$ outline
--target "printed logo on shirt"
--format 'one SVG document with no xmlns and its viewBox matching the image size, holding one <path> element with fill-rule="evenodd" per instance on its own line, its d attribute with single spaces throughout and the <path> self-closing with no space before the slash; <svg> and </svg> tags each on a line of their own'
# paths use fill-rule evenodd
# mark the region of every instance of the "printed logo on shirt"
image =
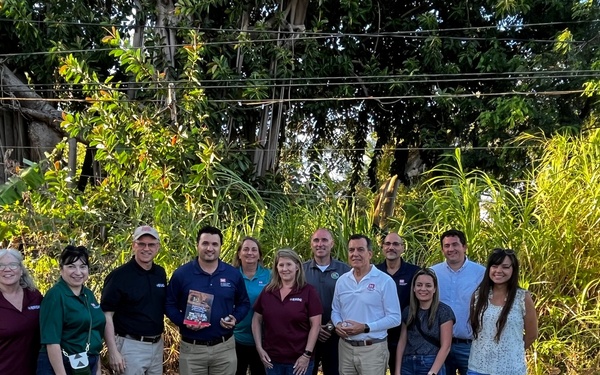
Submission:
<svg viewBox="0 0 600 375">
<path fill-rule="evenodd" d="M 292 302 L 302 302 L 302 298 L 298 297 L 295 297 L 288 299 Z"/>
<path fill-rule="evenodd" d="M 28 306 L 27 309 L 30 310 L 38 310 L 40 309 L 40 305 L 30 305 L 32 306 Z"/>
<path fill-rule="evenodd" d="M 259 286 L 264 286 L 265 285 L 264 281 L 260 280 L 258 282 Z"/>
<path fill-rule="evenodd" d="M 231 287 L 231 283 L 226 281 L 228 280 L 225 278 L 220 278 L 220 286 L 223 287 L 227 287 L 227 288 Z"/>
<path fill-rule="evenodd" d="M 95 309 L 99 309 L 100 307 L 100 305 L 95 303 L 91 303 L 91 306 Z"/>
<path fill-rule="evenodd" d="M 398 284 L 401 286 L 406 286 L 407 284 L 404 279 L 399 279 Z"/>
<path fill-rule="evenodd" d="M 375 284 L 371 283 L 372 284 L 368 284 L 367 289 L 369 291 L 374 291 L 375 289 Z"/>
<path fill-rule="evenodd" d="M 336 280 L 340 277 L 339 273 L 335 272 L 332 272 L 331 274 L 331 278 L 335 280 Z"/>
<path fill-rule="evenodd" d="M 160 288 L 164 288 L 166 287 L 165 284 L 161 283 L 158 283 L 157 285 L 156 283 L 156 287 Z"/>
</svg>

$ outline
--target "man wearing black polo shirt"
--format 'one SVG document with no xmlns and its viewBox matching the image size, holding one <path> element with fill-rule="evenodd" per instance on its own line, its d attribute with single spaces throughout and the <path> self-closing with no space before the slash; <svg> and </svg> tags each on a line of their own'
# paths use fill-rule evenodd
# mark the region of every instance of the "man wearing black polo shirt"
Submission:
<svg viewBox="0 0 600 375">
<path fill-rule="evenodd" d="M 231 339 L 236 322 L 242 321 L 250 309 L 250 303 L 243 278 L 239 270 L 219 259 L 223 238 L 222 232 L 215 227 L 207 226 L 199 230 L 197 237 L 198 257 L 178 268 L 172 275 L 167 290 L 166 315 L 179 328 L 181 336 L 179 366 L 180 375 L 234 375 L 237 369 L 237 359 L 235 349 L 235 340 Z"/>
<path fill-rule="evenodd" d="M 158 375 L 163 373 L 163 346 L 164 315 L 166 292 L 166 274 L 164 269 L 152 261 L 159 250 L 160 245 L 158 232 L 150 226 L 140 226 L 133 233 L 133 258 L 127 263 L 114 270 L 106 277 L 102 294 L 101 307 L 106 317 L 105 340 L 108 348 L 110 367 L 115 373 L 129 375 Z"/>
<path fill-rule="evenodd" d="M 395 283 L 397 291 L 401 311 L 410 304 L 410 287 L 414 274 L 419 270 L 418 266 L 403 261 L 401 257 L 405 250 L 405 241 L 396 233 L 392 232 L 386 236 L 382 245 L 382 250 L 385 257 L 385 261 L 377 265 L 377 268 L 391 276 Z M 388 362 L 390 373 L 394 372 L 396 360 L 396 351 L 400 335 L 401 325 L 388 330 L 388 349 L 390 354 Z"/>
</svg>

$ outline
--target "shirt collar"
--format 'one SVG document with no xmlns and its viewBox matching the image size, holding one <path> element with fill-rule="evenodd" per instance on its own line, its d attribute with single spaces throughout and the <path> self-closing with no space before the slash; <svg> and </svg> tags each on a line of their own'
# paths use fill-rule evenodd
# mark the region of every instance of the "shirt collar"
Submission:
<svg viewBox="0 0 600 375">
<path fill-rule="evenodd" d="M 459 273 L 463 271 L 466 267 L 469 262 L 469 260 L 467 256 L 465 254 L 465 260 L 462 266 L 457 270 L 456 271 L 450 267 L 446 260 L 445 264 L 446 266 L 449 271 L 455 273 Z"/>
</svg>

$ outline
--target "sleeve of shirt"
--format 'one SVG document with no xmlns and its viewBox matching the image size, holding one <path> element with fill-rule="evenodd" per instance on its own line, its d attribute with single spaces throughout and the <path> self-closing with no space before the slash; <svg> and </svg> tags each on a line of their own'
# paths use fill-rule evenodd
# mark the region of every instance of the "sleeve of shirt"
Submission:
<svg viewBox="0 0 600 375">
<path fill-rule="evenodd" d="M 339 289 L 341 278 L 340 278 L 336 284 L 334 289 L 334 293 L 332 301 L 332 310 L 331 319 L 334 326 L 341 322 L 344 319 L 342 319 L 340 311 L 341 307 L 339 293 Z"/>
<path fill-rule="evenodd" d="M 402 312 L 401 319 L 401 323 L 407 324 L 407 320 L 409 313 L 409 307 L 405 307 L 403 311 Z"/>
<path fill-rule="evenodd" d="M 61 342 L 63 327 L 63 305 L 60 299 L 60 293 L 56 290 L 50 289 L 42 301 L 40 309 L 41 345 L 54 344 L 60 344 Z"/>
<path fill-rule="evenodd" d="M 166 297 L 165 310 L 167 316 L 176 326 L 183 327 L 184 313 L 179 307 L 180 301 L 179 301 L 181 293 L 181 282 L 178 271 L 175 271 L 172 276 L 168 284 L 167 289 Z"/>
<path fill-rule="evenodd" d="M 308 316 L 311 317 L 318 315 L 322 315 L 323 313 L 323 308 L 320 299 L 316 290 L 312 285 L 308 284 L 309 289 L 308 312 Z"/>
<path fill-rule="evenodd" d="M 253 306 L 253 310 L 258 313 L 262 315 L 263 315 L 263 308 L 262 301 L 264 297 L 263 296 L 265 292 L 265 290 L 263 289 L 257 298 Z"/>
<path fill-rule="evenodd" d="M 367 322 L 372 330 L 386 330 L 400 325 L 401 321 L 401 317 L 400 306 L 395 285 L 392 279 L 388 278 L 385 282 L 382 289 L 382 298 L 384 314 L 382 318 L 372 322 Z"/>
<path fill-rule="evenodd" d="M 236 318 L 236 322 L 240 322 L 245 318 L 248 313 L 250 309 L 250 302 L 245 283 L 239 272 L 237 273 L 238 277 L 236 283 L 236 290 L 234 310 L 232 315 Z"/>
<path fill-rule="evenodd" d="M 448 305 L 442 304 L 440 303 L 439 307 L 440 315 L 440 323 L 442 324 L 448 321 L 452 321 L 453 323 L 457 322 L 453 311 Z"/>
<path fill-rule="evenodd" d="M 101 303 L 101 307 L 104 312 L 108 311 L 115 312 L 121 300 L 121 291 L 119 287 L 119 282 L 112 272 L 105 278 L 104 285 L 102 290 Z"/>
</svg>

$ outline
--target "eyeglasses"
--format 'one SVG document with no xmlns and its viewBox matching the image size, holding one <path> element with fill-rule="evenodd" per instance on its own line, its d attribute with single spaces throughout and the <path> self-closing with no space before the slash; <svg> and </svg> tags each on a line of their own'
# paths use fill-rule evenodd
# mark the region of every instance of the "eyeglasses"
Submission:
<svg viewBox="0 0 600 375">
<path fill-rule="evenodd" d="M 19 263 L 15 262 L 10 262 L 12 263 L 4 264 L 0 263 L 0 270 L 3 271 L 7 269 L 14 271 L 21 267 L 20 266 Z"/>
<path fill-rule="evenodd" d="M 515 253 L 515 251 L 511 249 L 510 249 L 497 248 L 493 250 L 493 252 L 494 254 L 503 253 L 507 255 L 514 255 Z"/>
<path fill-rule="evenodd" d="M 403 246 L 406 244 L 403 242 L 391 242 L 387 241 L 382 244 L 385 246 L 390 246 L 392 245 L 396 247 L 399 246 Z"/>
<path fill-rule="evenodd" d="M 413 278 L 414 281 L 419 276 L 424 275 L 432 277 L 435 280 L 437 280 L 437 277 L 435 273 L 432 269 L 424 267 L 424 268 L 419 269 L 414 275 Z"/>
<path fill-rule="evenodd" d="M 139 241 L 135 241 L 135 244 L 140 247 L 142 248 L 146 248 L 147 247 L 152 250 L 157 249 L 159 245 L 157 242 L 149 243 Z"/>
</svg>

